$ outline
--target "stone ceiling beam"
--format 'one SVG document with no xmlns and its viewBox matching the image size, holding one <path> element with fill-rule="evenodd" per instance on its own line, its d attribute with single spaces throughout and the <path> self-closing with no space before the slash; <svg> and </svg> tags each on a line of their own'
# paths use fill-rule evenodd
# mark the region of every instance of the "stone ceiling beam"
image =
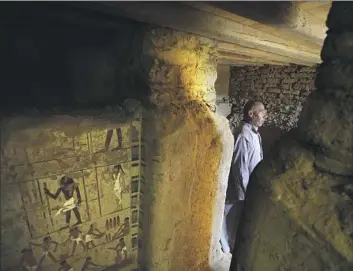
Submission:
<svg viewBox="0 0 353 271">
<path fill-rule="evenodd" d="M 220 57 L 217 61 L 217 64 L 221 65 L 238 66 L 263 66 L 268 63 L 254 63 L 243 61 L 236 61 L 236 62 L 232 60 L 221 58 Z"/>
<path fill-rule="evenodd" d="M 316 52 L 309 48 L 298 45 L 294 47 L 287 44 L 288 40 L 282 39 L 242 24 L 189 6 L 182 3 L 166 2 L 101 2 L 97 3 L 91 2 L 85 2 L 84 4 L 80 3 L 75 5 L 85 6 L 109 14 L 126 17 L 141 22 L 170 28 L 185 32 L 208 37 L 220 41 L 238 44 L 242 46 L 260 50 L 292 58 L 302 62 L 321 63 L 319 52 Z"/>
<path fill-rule="evenodd" d="M 275 61 L 294 64 L 306 66 L 312 66 L 317 64 L 313 62 L 298 61 L 297 59 L 296 59 L 271 53 L 270 53 L 256 49 L 245 47 L 235 44 L 221 42 L 219 43 L 218 44 L 218 51 L 220 52 L 235 53 L 247 56 L 255 57 L 260 58 L 267 61 Z"/>
<path fill-rule="evenodd" d="M 225 9 L 218 8 L 216 5 L 225 5 L 226 9 L 229 3 L 219 3 L 209 2 L 205 3 L 201 2 L 186 2 L 182 3 L 212 14 L 218 16 L 222 17 L 247 26 L 246 30 L 249 31 L 249 35 L 258 35 L 260 30 L 262 33 L 270 34 L 280 40 L 284 43 L 295 48 L 299 46 L 303 46 L 308 51 L 317 53 L 321 50 L 323 39 L 318 44 L 314 41 L 307 38 L 307 37 L 303 39 L 302 35 L 298 33 L 293 31 L 289 31 L 285 29 L 280 29 L 275 25 L 263 24 L 248 18 L 242 17 L 234 13 L 230 12 Z"/>
<path fill-rule="evenodd" d="M 293 2 L 289 1 L 285 2 L 242 2 L 235 1 L 231 2 L 213 2 L 209 4 L 222 10 L 227 11 L 231 14 L 235 14 L 241 17 L 245 17 L 257 22 L 257 23 L 274 27 L 276 29 L 280 29 L 285 31 L 289 34 L 292 34 L 302 41 L 307 40 L 321 47 L 326 34 L 327 29 L 324 23 L 320 19 L 313 16 L 300 7 L 300 2 Z M 250 26 L 256 26 L 254 24 Z"/>
<path fill-rule="evenodd" d="M 290 30 L 294 31 L 308 38 L 317 44 L 321 46 L 323 45 L 323 42 L 326 36 L 327 27 L 321 20 L 312 15 L 306 11 L 300 8 L 299 3 L 295 2 L 291 2 L 292 6 L 286 10 L 288 13 L 287 22 L 283 27 Z"/>
<path fill-rule="evenodd" d="M 219 52 L 219 59 L 222 59 L 232 61 L 235 63 L 241 62 L 242 63 L 249 63 L 249 65 L 260 63 L 258 64 L 263 64 L 282 65 L 289 65 L 289 63 L 287 62 L 281 62 L 263 59 L 250 56 L 240 55 L 242 54 L 223 52 Z"/>
</svg>

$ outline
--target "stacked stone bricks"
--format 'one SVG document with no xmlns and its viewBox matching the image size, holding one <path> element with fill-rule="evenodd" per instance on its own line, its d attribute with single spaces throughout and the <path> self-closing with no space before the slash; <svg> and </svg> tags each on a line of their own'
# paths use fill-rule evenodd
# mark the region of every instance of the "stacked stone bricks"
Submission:
<svg viewBox="0 0 353 271">
<path fill-rule="evenodd" d="M 266 65 L 264 66 L 255 66 L 235 67 L 231 69 L 230 92 L 230 101 L 233 105 L 231 120 L 232 129 L 237 127 L 242 117 L 242 108 L 248 100 L 259 100 L 264 102 L 269 112 L 267 125 L 274 125 L 284 130 L 288 130 L 296 126 L 299 116 L 307 97 L 315 88 L 314 83 L 316 72 L 316 67 L 307 67 L 295 65 L 283 66 Z"/>
</svg>

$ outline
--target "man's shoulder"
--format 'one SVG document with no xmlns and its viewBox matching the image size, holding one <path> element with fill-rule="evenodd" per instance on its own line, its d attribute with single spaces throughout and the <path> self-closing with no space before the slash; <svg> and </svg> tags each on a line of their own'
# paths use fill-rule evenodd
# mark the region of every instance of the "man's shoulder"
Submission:
<svg viewBox="0 0 353 271">
<path fill-rule="evenodd" d="M 248 142 L 252 142 L 253 141 L 253 137 L 254 137 L 253 133 L 250 128 L 245 125 L 244 124 L 239 135 L 238 136 L 240 140 L 242 138 Z"/>
</svg>

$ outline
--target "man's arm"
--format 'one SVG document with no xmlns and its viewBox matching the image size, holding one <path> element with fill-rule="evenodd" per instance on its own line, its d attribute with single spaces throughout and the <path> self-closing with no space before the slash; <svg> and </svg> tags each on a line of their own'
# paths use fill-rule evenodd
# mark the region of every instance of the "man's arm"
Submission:
<svg viewBox="0 0 353 271">
<path fill-rule="evenodd" d="M 233 180 L 239 180 L 241 188 L 242 189 L 244 194 L 245 194 L 246 188 L 249 181 L 250 172 L 249 171 L 249 144 L 248 142 L 243 135 L 240 135 L 235 145 L 233 166 L 232 173 Z"/>
<path fill-rule="evenodd" d="M 62 187 L 58 188 L 55 194 L 54 195 L 46 188 L 44 188 L 44 192 L 50 197 L 55 200 L 59 195 L 62 189 L 60 188 Z"/>
</svg>

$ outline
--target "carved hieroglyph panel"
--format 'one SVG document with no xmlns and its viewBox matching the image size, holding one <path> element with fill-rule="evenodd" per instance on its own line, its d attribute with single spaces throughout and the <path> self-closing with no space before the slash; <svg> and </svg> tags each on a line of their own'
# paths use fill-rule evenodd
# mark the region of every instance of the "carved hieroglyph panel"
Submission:
<svg viewBox="0 0 353 271">
<path fill-rule="evenodd" d="M 32 129 L 21 132 L 22 143 L 8 141 L 1 151 L 1 237 L 1 250 L 2 270 L 6 270 L 22 262 L 24 266 L 30 267 L 39 266 L 44 270 L 59 270 L 60 264 L 72 267 L 76 270 L 89 270 L 93 268 L 100 270 L 109 267 L 121 270 L 136 270 L 138 256 L 139 224 L 141 200 L 140 195 L 140 160 L 141 124 L 135 120 L 129 123 L 119 124 L 113 130 L 97 129 L 75 136 L 67 136 L 63 131 L 46 129 Z M 123 170 L 118 179 L 119 164 Z"/>
</svg>

